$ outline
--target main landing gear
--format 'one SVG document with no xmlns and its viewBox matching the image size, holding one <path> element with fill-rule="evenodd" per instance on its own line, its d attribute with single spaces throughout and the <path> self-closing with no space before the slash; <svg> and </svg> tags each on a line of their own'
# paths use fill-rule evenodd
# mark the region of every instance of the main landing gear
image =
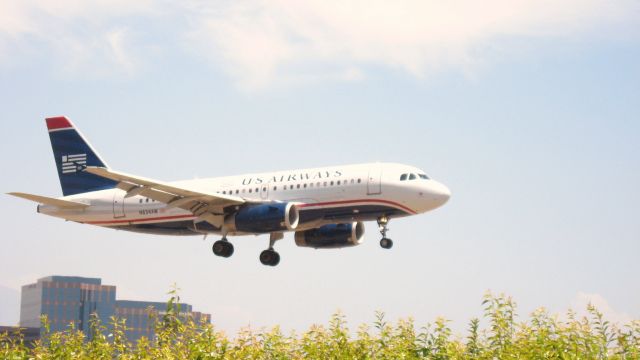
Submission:
<svg viewBox="0 0 640 360">
<path fill-rule="evenodd" d="M 234 248 L 233 244 L 228 241 L 226 237 L 224 235 L 222 239 L 215 242 L 214 243 L 212 247 L 212 250 L 215 255 L 227 258 L 231 256 L 234 252 Z"/>
<path fill-rule="evenodd" d="M 261 252 L 259 257 L 260 261 L 263 265 L 271 266 L 275 266 L 279 264 L 280 260 L 280 255 L 274 249 L 274 245 L 277 240 L 283 239 L 284 235 L 283 233 L 271 233 L 270 235 L 269 248 Z M 212 247 L 212 250 L 215 255 L 227 258 L 233 255 L 234 251 L 234 245 L 227 240 L 226 235 L 223 235 L 222 239 L 215 242 Z"/>
<path fill-rule="evenodd" d="M 380 246 L 385 249 L 390 249 L 393 245 L 393 241 L 390 239 L 386 237 L 386 236 L 388 229 L 387 225 L 389 221 L 388 217 L 386 216 L 382 216 L 377 219 L 379 230 L 382 236 L 382 238 L 380 241 Z"/>
<path fill-rule="evenodd" d="M 271 266 L 275 266 L 279 264 L 280 260 L 280 256 L 274 249 L 274 245 L 276 241 L 282 239 L 285 235 L 282 233 L 271 233 L 270 235 L 269 248 L 261 252 L 260 257 L 259 256 L 260 262 L 264 265 Z"/>
</svg>

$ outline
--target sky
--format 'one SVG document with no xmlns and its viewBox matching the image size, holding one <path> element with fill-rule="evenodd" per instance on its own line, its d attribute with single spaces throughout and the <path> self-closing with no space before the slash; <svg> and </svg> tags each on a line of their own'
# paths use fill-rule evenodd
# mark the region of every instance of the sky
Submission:
<svg viewBox="0 0 640 360">
<path fill-rule="evenodd" d="M 0 1 L 0 157 L 4 167 L 0 181 L 1 192 L 19 191 L 51 196 L 62 196 L 43 118 L 58 115 L 69 116 L 114 169 L 166 181 L 352 163 L 388 161 L 412 164 L 452 189 L 451 201 L 433 212 L 392 221 L 388 227 L 395 246 L 389 251 L 379 248 L 376 224 L 367 223 L 364 245 L 335 251 L 297 248 L 290 233 L 276 245 L 282 260 L 276 268 L 261 266 L 257 255 L 268 246 L 268 236 L 234 238 L 235 254 L 227 260 L 212 255 L 211 246 L 216 237 L 167 237 L 130 233 L 73 223 L 35 213 L 35 204 L 3 194 L 0 203 L 0 306 L 0 325 L 12 325 L 18 320 L 19 287 L 51 274 L 101 277 L 105 284 L 116 285 L 118 299 L 164 301 L 172 285 L 177 284 L 183 300 L 212 315 L 214 326 L 231 334 L 245 326 L 306 330 L 311 324 L 326 323 L 333 312 L 342 311 L 352 327 L 374 321 L 374 311 L 383 310 L 391 320 L 411 316 L 420 327 L 443 315 L 461 333 L 472 317 L 482 316 L 481 297 L 488 291 L 508 294 L 516 300 L 521 320 L 539 306 L 560 314 L 571 308 L 581 311 L 592 301 L 614 322 L 640 318 L 640 218 L 640 2 L 631 0 L 403 1 L 127 1 Z"/>
</svg>

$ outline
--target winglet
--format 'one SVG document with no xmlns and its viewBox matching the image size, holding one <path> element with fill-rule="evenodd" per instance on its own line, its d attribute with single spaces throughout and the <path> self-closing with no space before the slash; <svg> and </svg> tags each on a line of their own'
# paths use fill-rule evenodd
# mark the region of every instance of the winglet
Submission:
<svg viewBox="0 0 640 360">
<path fill-rule="evenodd" d="M 48 205 L 66 209 L 83 209 L 89 206 L 89 204 L 81 203 L 81 202 L 59 199 L 37 195 L 25 193 L 17 192 L 11 192 L 6 194 L 33 201 L 41 204 Z"/>
</svg>

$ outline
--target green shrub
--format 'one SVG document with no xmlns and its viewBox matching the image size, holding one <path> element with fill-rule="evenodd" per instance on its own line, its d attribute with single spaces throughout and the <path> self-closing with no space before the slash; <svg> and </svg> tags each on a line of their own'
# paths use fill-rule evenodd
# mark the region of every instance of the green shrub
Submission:
<svg viewBox="0 0 640 360">
<path fill-rule="evenodd" d="M 302 334 L 283 334 L 279 327 L 263 330 L 242 329 L 232 340 L 206 323 L 195 324 L 193 320 L 180 315 L 179 298 L 174 289 L 170 294 L 166 313 L 155 320 L 155 339 L 143 338 L 133 345 L 125 337 L 126 323 L 116 318 L 109 319 L 109 333 L 96 316 L 91 323 L 91 335 L 89 339 L 71 325 L 66 331 L 53 333 L 49 331 L 47 319 L 43 318 L 42 338 L 31 347 L 26 346 L 23 338 L 0 333 L 0 359 L 255 359 L 640 359 L 640 321 L 633 321 L 620 327 L 610 324 L 596 308 L 589 304 L 587 317 L 577 318 L 574 312 L 569 311 L 564 321 L 542 309 L 535 310 L 524 322 L 517 322 L 516 305 L 510 297 L 488 293 L 482 301 L 487 328 L 482 330 L 479 319 L 472 319 L 465 337 L 452 335 L 448 320 L 441 318 L 417 331 L 412 319 L 399 320 L 395 325 L 387 322 L 383 313 L 377 312 L 372 326 L 364 324 L 352 335 L 342 314 L 337 313 L 332 316 L 327 326 L 315 325 Z"/>
</svg>

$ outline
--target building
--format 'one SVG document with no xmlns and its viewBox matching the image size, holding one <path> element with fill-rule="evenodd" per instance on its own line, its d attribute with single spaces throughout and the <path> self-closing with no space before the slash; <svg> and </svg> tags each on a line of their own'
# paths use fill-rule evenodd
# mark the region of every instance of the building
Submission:
<svg viewBox="0 0 640 360">
<path fill-rule="evenodd" d="M 18 341 L 21 339 L 23 340 L 25 345 L 31 347 L 33 346 L 34 342 L 38 340 L 40 336 L 40 328 L 27 328 L 15 326 L 0 326 L 0 334 L 7 334 L 9 340 Z"/>
<path fill-rule="evenodd" d="M 126 334 L 128 339 L 133 342 L 144 336 L 152 339 L 154 335 L 153 319 L 157 319 L 166 312 L 166 304 L 161 302 L 155 302 L 116 300 L 116 287 L 112 285 L 102 285 L 101 279 L 97 278 L 72 277 L 68 276 L 51 276 L 39 279 L 36 283 L 23 286 L 22 290 L 20 320 L 20 327 L 41 328 L 41 315 L 46 315 L 51 332 L 61 331 L 68 329 L 70 324 L 84 333 L 87 338 L 92 337 L 91 320 L 95 313 L 108 332 L 111 328 L 110 324 L 112 317 L 124 320 L 127 328 Z M 196 323 L 210 322 L 210 315 L 192 311 L 192 306 L 188 304 L 179 304 L 182 319 L 192 318 Z"/>
<path fill-rule="evenodd" d="M 127 338 L 131 341 L 135 341 L 144 336 L 148 338 L 152 338 L 154 334 L 153 319 L 160 319 L 166 312 L 167 308 L 167 304 L 162 302 L 150 302 L 138 301 L 118 300 L 116 308 L 116 316 L 120 319 L 126 319 L 127 332 L 126 330 Z M 180 317 L 185 321 L 189 316 L 197 325 L 203 322 L 210 323 L 210 315 L 199 312 L 194 312 L 191 305 L 182 303 L 180 306 Z"/>
</svg>

